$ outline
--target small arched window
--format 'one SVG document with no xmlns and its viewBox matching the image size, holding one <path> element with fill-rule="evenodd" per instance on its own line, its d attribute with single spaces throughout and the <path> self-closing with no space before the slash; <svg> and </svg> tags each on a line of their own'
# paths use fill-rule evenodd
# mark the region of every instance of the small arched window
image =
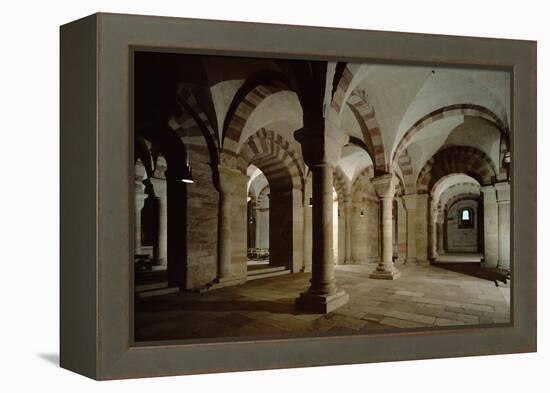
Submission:
<svg viewBox="0 0 550 393">
<path fill-rule="evenodd" d="M 473 227 L 474 223 L 473 218 L 473 213 L 472 209 L 468 208 L 463 208 L 459 210 L 459 228 L 469 228 Z"/>
</svg>

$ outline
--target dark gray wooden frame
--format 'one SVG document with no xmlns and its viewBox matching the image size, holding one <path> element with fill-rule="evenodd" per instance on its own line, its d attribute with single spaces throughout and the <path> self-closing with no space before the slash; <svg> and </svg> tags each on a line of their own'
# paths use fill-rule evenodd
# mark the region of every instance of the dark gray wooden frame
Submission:
<svg viewBox="0 0 550 393">
<path fill-rule="evenodd" d="M 341 364 L 527 352 L 536 350 L 536 42 L 525 41 L 246 23 L 99 13 L 61 27 L 61 295 L 61 337 L 60 362 L 62 367 L 96 379 L 110 379 Z M 503 326 L 422 331 L 396 331 L 379 334 L 319 337 L 210 340 L 135 346 L 131 334 L 132 315 L 131 266 L 133 230 L 133 139 L 129 113 L 131 109 L 130 54 L 135 46 L 161 51 L 299 59 L 446 65 L 496 68 L 510 70 L 512 77 L 512 249 L 512 324 Z"/>
</svg>

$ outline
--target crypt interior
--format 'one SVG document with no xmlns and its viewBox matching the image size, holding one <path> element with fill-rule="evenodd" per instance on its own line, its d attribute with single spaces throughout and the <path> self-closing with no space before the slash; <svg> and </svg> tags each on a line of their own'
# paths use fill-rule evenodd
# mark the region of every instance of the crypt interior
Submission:
<svg viewBox="0 0 550 393">
<path fill-rule="evenodd" d="M 490 325 L 510 322 L 510 122 L 510 73 L 501 70 L 448 68 L 441 66 L 376 64 L 193 55 L 136 51 L 134 57 L 135 202 L 134 331 L 135 341 L 296 334 L 366 333 L 384 329 Z"/>
</svg>

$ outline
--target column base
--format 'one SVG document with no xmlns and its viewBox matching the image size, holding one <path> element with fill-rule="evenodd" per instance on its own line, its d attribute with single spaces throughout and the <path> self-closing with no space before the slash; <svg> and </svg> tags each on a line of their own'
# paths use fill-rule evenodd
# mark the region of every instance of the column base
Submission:
<svg viewBox="0 0 550 393">
<path fill-rule="evenodd" d="M 497 269 L 506 270 L 510 270 L 510 264 L 508 263 L 504 263 L 504 264 L 499 262 L 497 266 L 496 267 Z"/>
<path fill-rule="evenodd" d="M 349 296 L 343 289 L 333 294 L 327 295 L 312 295 L 307 292 L 301 293 L 299 298 L 295 299 L 295 305 L 298 309 L 315 313 L 319 313 L 326 314 L 346 304 L 349 300 Z"/>
<path fill-rule="evenodd" d="M 217 278 L 213 284 L 211 288 L 212 289 L 217 289 L 232 286 L 240 285 L 245 283 L 247 279 L 243 278 L 232 277 L 229 277 L 225 278 Z"/>
<path fill-rule="evenodd" d="M 344 260 L 344 264 L 348 265 L 348 264 L 350 265 L 355 264 L 355 261 L 351 259 L 347 260 Z"/>
<path fill-rule="evenodd" d="M 493 261 L 482 261 L 481 263 L 481 267 L 486 268 L 497 268 L 497 263 Z"/>
<path fill-rule="evenodd" d="M 416 258 L 407 258 L 404 263 L 406 264 L 415 263 L 417 261 Z"/>
<path fill-rule="evenodd" d="M 431 261 L 427 260 L 421 259 L 423 260 L 416 260 L 415 264 L 418 265 L 429 265 Z"/>
<path fill-rule="evenodd" d="M 401 272 L 397 269 L 390 271 L 376 270 L 371 273 L 370 272 L 369 278 L 374 279 L 375 279 L 395 280 L 401 277 Z"/>
</svg>

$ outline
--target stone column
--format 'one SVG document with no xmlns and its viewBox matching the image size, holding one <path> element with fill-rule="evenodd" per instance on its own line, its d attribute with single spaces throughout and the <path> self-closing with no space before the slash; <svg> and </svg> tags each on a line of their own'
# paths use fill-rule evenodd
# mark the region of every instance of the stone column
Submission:
<svg viewBox="0 0 550 393">
<path fill-rule="evenodd" d="M 405 208 L 404 201 L 402 197 L 396 198 L 397 202 L 398 211 L 397 212 L 397 224 L 398 228 L 397 232 L 398 242 L 398 257 L 396 262 L 401 263 L 405 263 L 407 254 L 407 212 Z"/>
<path fill-rule="evenodd" d="M 444 245 L 444 235 L 445 237 L 444 228 L 444 213 L 440 210 L 439 209 L 436 220 L 437 243 L 437 250 L 436 252 L 439 257 L 439 255 L 443 255 L 445 254 Z"/>
<path fill-rule="evenodd" d="M 392 224 L 393 220 L 392 214 L 393 202 L 393 198 L 395 190 L 393 182 L 393 177 L 390 173 L 373 179 L 372 182 L 376 192 L 380 200 L 380 207 L 382 210 L 382 226 L 381 230 L 382 236 L 382 256 L 375 271 L 370 274 L 369 278 L 380 279 L 389 279 L 391 280 L 399 278 L 401 274 L 395 267 L 392 259 L 393 251 L 393 246 L 392 242 L 393 232 Z"/>
<path fill-rule="evenodd" d="M 417 194 L 417 201 L 416 236 L 416 263 L 428 263 L 428 246 L 429 242 L 428 231 L 429 209 L 429 194 Z"/>
<path fill-rule="evenodd" d="M 511 219 L 510 214 L 510 186 L 509 182 L 500 182 L 495 184 L 498 209 L 498 263 L 497 267 L 500 269 L 510 269 L 510 223 Z"/>
<path fill-rule="evenodd" d="M 333 190 L 332 167 L 328 162 L 319 162 L 309 165 L 312 172 L 313 190 L 312 225 L 313 236 L 312 255 L 312 277 L 310 281 L 311 285 L 307 291 L 302 293 L 296 301 L 297 307 L 302 309 L 320 313 L 328 313 L 348 302 L 349 296 L 342 290 L 338 290 L 334 276 L 333 233 Z"/>
<path fill-rule="evenodd" d="M 146 195 L 143 190 L 143 184 L 140 182 L 136 182 L 135 185 L 134 212 L 135 211 L 134 225 L 135 239 L 135 254 L 141 254 L 141 212 L 144 206 L 144 202 L 146 198 Z"/>
<path fill-rule="evenodd" d="M 498 215 L 496 199 L 496 188 L 492 185 L 480 187 L 483 195 L 483 207 L 484 217 L 483 221 L 484 227 L 484 259 L 483 266 L 485 267 L 492 268 L 497 267 L 499 258 L 499 246 L 498 237 L 499 233 L 498 224 Z"/>
<path fill-rule="evenodd" d="M 240 173 L 238 170 L 222 165 L 218 165 L 220 183 L 219 208 L 218 247 L 218 262 L 217 283 L 231 283 L 238 280 L 232 276 L 231 265 L 231 244 L 232 240 L 231 236 L 232 200 L 232 194 L 236 185 L 236 180 Z"/>
<path fill-rule="evenodd" d="M 309 205 L 309 199 L 311 194 L 306 192 L 304 196 L 303 211 L 303 218 L 304 222 L 303 231 L 303 272 L 311 272 L 312 266 L 311 232 L 312 230 L 311 223 L 312 209 Z"/>
<path fill-rule="evenodd" d="M 344 198 L 344 207 L 345 229 L 345 255 L 344 264 L 353 264 L 354 262 L 352 256 L 352 218 L 353 210 L 351 197 L 349 195 Z"/>
<path fill-rule="evenodd" d="M 409 194 L 402 197 L 404 202 L 407 213 L 407 252 L 406 263 L 411 263 L 416 262 L 416 245 L 417 239 L 416 241 L 417 201 L 417 194 Z"/>
<path fill-rule="evenodd" d="M 437 209 L 437 205 L 434 200 L 430 200 L 429 221 L 429 247 L 428 258 L 432 261 L 437 258 L 437 244 L 436 227 Z"/>
<path fill-rule="evenodd" d="M 158 233 L 157 246 L 153 248 L 153 259 L 156 265 L 163 266 L 167 266 L 167 241 L 168 237 L 167 220 L 167 198 L 166 179 L 151 178 L 154 190 L 158 208 Z"/>
</svg>

